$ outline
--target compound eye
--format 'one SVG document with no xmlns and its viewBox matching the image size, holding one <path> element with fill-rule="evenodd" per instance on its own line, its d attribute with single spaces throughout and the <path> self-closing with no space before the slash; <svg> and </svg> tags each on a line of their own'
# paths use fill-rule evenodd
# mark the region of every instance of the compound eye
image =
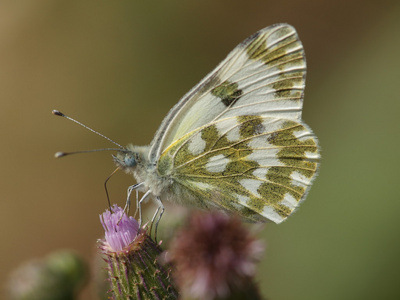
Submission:
<svg viewBox="0 0 400 300">
<path fill-rule="evenodd" d="M 126 167 L 132 167 L 136 166 L 137 162 L 135 158 L 132 154 L 126 154 L 126 156 L 124 158 L 124 162 Z"/>
</svg>

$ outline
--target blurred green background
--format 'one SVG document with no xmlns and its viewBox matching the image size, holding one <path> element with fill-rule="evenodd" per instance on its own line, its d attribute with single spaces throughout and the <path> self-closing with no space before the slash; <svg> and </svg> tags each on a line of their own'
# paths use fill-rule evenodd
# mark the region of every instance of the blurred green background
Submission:
<svg viewBox="0 0 400 300">
<path fill-rule="evenodd" d="M 307 84 L 303 117 L 319 137 L 323 157 L 320 174 L 300 210 L 282 225 L 267 224 L 261 233 L 267 247 L 258 275 L 263 294 L 270 299 L 394 299 L 399 293 L 400 244 L 399 151 L 400 6 L 398 1 L 291 0 L 271 1 L 128 1 L 46 0 L 0 1 L 0 129 L 1 133 L 0 282 L 4 283 L 9 272 L 25 260 L 42 256 L 61 248 L 74 249 L 91 262 L 96 251 L 95 240 L 103 235 L 98 216 L 107 207 L 102 183 L 114 168 L 109 152 L 83 155 L 57 160 L 53 158 L 54 152 L 109 147 L 109 143 L 63 119 L 51 116 L 51 109 L 58 109 L 76 118 L 122 144 L 148 144 L 169 109 L 193 86 L 210 71 L 241 41 L 259 29 L 278 22 L 286 22 L 295 26 L 305 47 L 308 67 Z M 121 172 L 112 178 L 109 185 L 112 201 L 123 205 L 127 187 L 134 181 Z M 79 299 L 96 299 L 88 286 Z M 175 214 L 170 208 L 166 214 Z"/>
</svg>

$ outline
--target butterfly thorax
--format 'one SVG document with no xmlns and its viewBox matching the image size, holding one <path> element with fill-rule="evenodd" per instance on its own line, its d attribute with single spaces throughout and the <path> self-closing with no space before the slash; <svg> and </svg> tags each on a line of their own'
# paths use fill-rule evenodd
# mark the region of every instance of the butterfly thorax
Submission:
<svg viewBox="0 0 400 300">
<path fill-rule="evenodd" d="M 156 168 L 156 162 L 151 162 L 149 159 L 149 146 L 134 146 L 130 144 L 125 149 L 118 152 L 117 155 L 113 156 L 114 161 L 119 168 L 125 171 L 125 172 L 134 176 L 138 183 L 144 183 L 144 189 L 140 189 L 144 191 L 150 190 L 154 196 L 161 196 L 170 184 L 166 178 L 159 175 Z"/>
</svg>

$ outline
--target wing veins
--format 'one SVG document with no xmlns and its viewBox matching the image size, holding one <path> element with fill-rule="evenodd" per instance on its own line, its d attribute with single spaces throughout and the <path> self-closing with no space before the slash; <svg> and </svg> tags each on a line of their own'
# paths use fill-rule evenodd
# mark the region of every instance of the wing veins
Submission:
<svg viewBox="0 0 400 300">
<path fill-rule="evenodd" d="M 214 149 L 212 150 L 203 153 L 184 163 L 179 166 L 174 165 L 175 169 L 181 168 L 182 167 L 190 163 L 199 159 L 208 154 L 219 151 L 224 150 L 231 148 L 236 145 L 247 141 L 251 139 L 267 135 L 268 134 L 279 132 L 295 128 L 301 126 L 301 124 L 296 124 L 296 125 L 289 127 L 272 131 L 262 133 L 262 134 L 252 136 L 238 141 L 228 146 L 216 149 L 213 148 L 218 140 L 223 136 L 219 137 L 212 147 L 209 149 Z M 177 149 L 172 157 L 173 157 L 173 162 L 175 162 L 175 157 L 176 153 L 178 153 L 182 146 L 187 143 L 189 139 L 186 141 L 178 148 Z M 249 119 L 251 120 L 246 120 L 246 122 L 249 122 L 255 119 Z M 242 123 L 235 125 L 238 126 L 245 123 L 245 122 Z"/>
<path fill-rule="evenodd" d="M 278 186 L 283 187 L 301 196 L 304 194 L 300 192 L 299 192 L 288 186 L 275 182 L 262 178 L 257 177 L 253 175 L 246 175 L 247 172 L 256 168 L 251 168 L 247 170 L 246 171 L 239 174 L 226 175 L 222 176 L 214 176 L 194 175 L 184 175 L 187 177 L 193 178 L 214 179 L 228 178 L 241 177 L 247 177 L 248 179 L 252 179 L 264 182 L 265 183 L 269 183 Z M 242 186 L 247 192 L 249 190 Z M 274 193 L 278 196 L 280 194 Z M 254 194 L 249 191 L 253 196 Z M 261 198 L 257 196 L 257 198 L 264 199 L 262 198 Z"/>
<path fill-rule="evenodd" d="M 284 97 L 286 98 L 282 98 L 270 99 L 266 100 L 252 103 L 244 104 L 240 106 L 236 106 L 231 108 L 232 110 L 236 109 L 245 108 L 243 107 L 248 107 L 256 105 L 259 105 L 264 103 L 280 101 L 289 100 L 300 100 L 303 98 L 301 97 Z"/>
<path fill-rule="evenodd" d="M 292 166 L 276 165 L 259 165 L 259 166 L 251 168 L 242 173 L 245 173 L 253 169 L 262 168 L 286 168 L 286 167 L 290 168 L 294 168 L 299 170 L 308 171 L 315 171 L 315 169 L 309 168 L 304 168 Z M 194 171 L 198 170 L 203 169 L 205 164 L 201 164 L 195 168 L 193 168 Z M 304 161 L 309 161 L 311 162 L 316 159 L 312 159 L 306 158 L 308 159 L 301 159 Z M 298 159 L 300 158 L 294 157 L 292 158 L 294 159 Z M 230 175 L 228 176 L 232 176 L 234 175 Z M 242 174 L 237 174 L 240 175 Z"/>
<path fill-rule="evenodd" d="M 273 66 L 269 65 L 273 61 L 288 55 L 300 51 L 301 53 L 303 49 L 300 45 L 298 48 L 292 49 L 293 51 L 280 55 L 269 61 L 264 65 L 267 67 L 259 71 L 251 74 L 246 77 L 242 77 L 236 81 L 241 81 L 250 77 L 256 75 L 260 73 L 265 73 L 269 70 L 280 66 L 296 60 L 300 60 L 304 59 L 304 56 L 297 58 L 292 59 Z M 248 58 L 245 63 L 228 77 L 226 77 L 226 81 L 230 79 L 235 75 L 250 65 L 254 63 L 254 60 Z M 277 51 L 283 47 L 299 41 L 300 40 L 296 39 L 282 46 L 277 48 L 270 52 L 271 53 Z M 283 71 L 271 74 L 268 74 L 265 78 L 260 78 L 260 80 L 264 80 L 276 75 L 282 73 L 289 73 L 287 72 L 281 72 Z M 222 112 L 215 118 L 212 121 L 216 120 L 233 106 L 232 103 Z M 199 98 L 199 100 L 208 95 L 214 87 L 210 87 L 209 89 L 202 94 Z M 238 61 L 240 55 L 236 55 L 236 56 L 228 62 L 231 64 L 233 64 Z M 225 73 L 230 70 L 230 66 L 224 70 L 224 74 Z M 290 37 L 296 35 L 293 33 L 285 38 Z M 306 69 L 302 67 L 298 69 L 300 71 Z M 273 43 L 269 48 L 270 48 L 278 43 Z M 223 78 L 223 73 L 218 75 Z M 260 87 L 260 88 L 268 86 L 267 85 Z M 298 78 L 303 79 L 303 76 Z M 271 85 L 277 82 L 272 82 Z M 266 35 L 265 40 L 268 39 Z M 286 79 L 291 79 L 290 77 Z M 220 70 L 224 68 L 218 69 Z M 273 34 L 273 32 L 270 33 Z"/>
<path fill-rule="evenodd" d="M 271 82 L 263 86 L 258 87 L 250 91 L 248 91 L 241 96 L 241 97 L 245 96 L 251 92 L 253 92 L 259 89 L 261 89 L 277 83 L 293 79 L 303 79 L 303 76 L 296 76 L 292 77 L 288 77 Z M 231 104 L 218 115 L 210 122 L 214 122 L 217 120 L 226 113 L 233 109 L 233 104 L 234 106 L 235 102 L 232 102 Z M 250 106 L 254 104 L 252 103 L 247 104 Z M 272 112 L 274 110 L 268 110 L 268 112 Z M 301 109 L 297 109 L 293 111 L 298 111 Z M 300 88 L 299 88 L 295 88 L 297 89 L 304 90 Z M 275 110 L 278 111 L 285 111 L 283 110 Z M 272 91 L 275 92 L 279 90 L 277 90 Z M 280 100 L 282 99 L 277 98 Z M 303 97 L 299 98 L 302 99 L 302 98 Z M 289 89 L 292 90 L 294 89 Z"/>
<path fill-rule="evenodd" d="M 253 208 L 246 204 L 248 203 L 240 203 L 236 197 L 232 197 L 235 199 L 236 203 L 249 209 L 257 214 L 259 214 L 259 212 L 255 211 L 254 208 Z M 245 188 L 243 187 L 241 188 L 245 191 L 245 195 L 246 197 L 248 193 L 249 194 L 253 195 L 253 197 L 261 200 L 265 200 L 265 199 L 255 195 Z M 279 210 L 279 207 L 274 203 L 267 203 L 266 205 L 270 206 L 277 210 Z M 179 183 L 185 186 L 189 189 L 193 190 L 190 186 L 185 184 L 184 181 L 180 181 L 179 179 Z M 233 183 L 231 183 L 227 182 L 226 184 L 227 186 L 236 187 Z M 199 190 L 201 191 L 200 193 L 204 195 L 208 195 L 199 189 L 197 189 L 196 192 L 199 192 Z M 278 196 L 280 196 L 280 195 L 274 192 L 271 192 L 274 194 Z"/>
<path fill-rule="evenodd" d="M 292 77 L 287 77 L 274 81 L 271 82 L 265 85 L 263 85 L 248 91 L 241 96 L 242 97 L 246 95 L 262 88 L 269 87 L 267 86 L 273 85 L 280 82 L 295 79 L 301 79 L 304 77 L 302 76 L 294 76 Z M 276 92 L 276 90 L 273 91 Z M 292 90 L 291 88 L 290 90 Z"/>
<path fill-rule="evenodd" d="M 276 77 L 282 74 L 286 74 L 298 72 L 305 71 L 305 68 L 302 66 L 298 66 L 300 67 L 290 69 L 283 72 L 281 70 L 277 71 L 274 73 L 265 74 L 264 78 L 260 76 L 255 78 L 256 80 L 253 81 L 246 84 L 247 85 L 240 86 L 241 90 L 246 88 L 250 85 L 254 85 L 259 82 L 264 81 L 267 79 Z M 251 74 L 246 77 L 240 78 L 236 81 L 242 81 L 254 76 L 255 76 L 261 73 L 265 73 L 266 69 L 264 69 L 257 72 Z M 279 65 L 272 66 L 274 67 L 274 68 L 281 65 L 288 63 L 286 62 Z M 238 72 L 239 72 L 243 69 L 239 69 Z M 271 68 L 268 69 L 272 69 L 272 67 Z M 304 76 L 300 77 L 303 78 L 303 77 Z"/>
</svg>

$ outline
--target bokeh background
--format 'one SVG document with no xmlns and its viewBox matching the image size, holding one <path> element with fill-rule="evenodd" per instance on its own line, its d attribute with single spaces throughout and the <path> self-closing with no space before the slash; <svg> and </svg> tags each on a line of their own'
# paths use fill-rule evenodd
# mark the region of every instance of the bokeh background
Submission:
<svg viewBox="0 0 400 300">
<path fill-rule="evenodd" d="M 303 117 L 319 137 L 323 158 L 320 173 L 306 201 L 295 215 L 281 225 L 267 224 L 261 234 L 267 248 L 257 276 L 263 293 L 269 299 L 394 299 L 398 293 L 400 258 L 399 140 L 400 18 L 399 1 L 338 0 L 224 1 L 105 1 L 72 0 L 68 1 L 36 0 L 0 1 L 0 130 L 1 134 L 0 175 L 0 285 L 2 289 L 10 271 L 25 260 L 42 257 L 58 249 L 72 249 L 91 262 L 96 251 L 95 240 L 103 235 L 98 216 L 107 207 L 102 183 L 114 168 L 110 153 L 85 154 L 57 160 L 53 158 L 54 152 L 109 147 L 108 142 L 63 119 L 51 116 L 51 110 L 56 108 L 76 118 L 122 144 L 148 144 L 169 109 L 240 42 L 259 29 L 278 22 L 286 22 L 295 26 L 305 47 L 308 66 L 307 84 Z M 121 172 L 112 178 L 109 185 L 112 201 L 123 205 L 127 187 L 134 181 Z M 86 287 L 79 299 L 96 299 L 90 287 Z M 173 208 L 166 213 L 174 215 Z"/>
</svg>

